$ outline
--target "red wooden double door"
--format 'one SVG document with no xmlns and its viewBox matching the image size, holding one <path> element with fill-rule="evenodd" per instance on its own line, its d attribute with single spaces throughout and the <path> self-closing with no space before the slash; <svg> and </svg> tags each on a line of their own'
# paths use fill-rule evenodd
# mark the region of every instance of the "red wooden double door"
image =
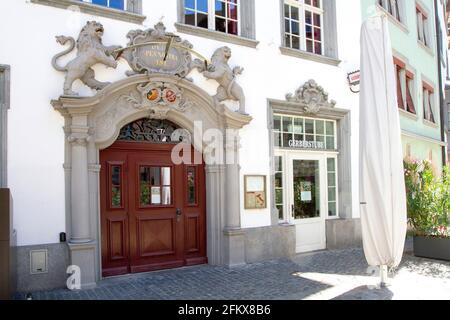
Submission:
<svg viewBox="0 0 450 320">
<path fill-rule="evenodd" d="M 108 276 L 201 264 L 207 263 L 206 252 L 205 178 L 204 165 L 174 165 L 171 159 L 171 152 L 173 145 L 130 142 L 117 142 L 100 153 L 101 169 L 101 223 L 102 247 L 102 275 Z"/>
</svg>

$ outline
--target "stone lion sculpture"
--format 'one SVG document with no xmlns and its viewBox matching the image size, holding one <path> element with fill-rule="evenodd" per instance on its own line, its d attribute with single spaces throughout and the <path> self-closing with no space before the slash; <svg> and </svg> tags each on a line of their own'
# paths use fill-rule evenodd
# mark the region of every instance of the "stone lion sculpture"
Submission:
<svg viewBox="0 0 450 320">
<path fill-rule="evenodd" d="M 214 97 L 217 103 L 226 100 L 232 100 L 239 101 L 239 112 L 245 115 L 245 96 L 242 88 L 236 81 L 236 76 L 243 73 L 243 68 L 236 66 L 232 70 L 228 64 L 228 62 L 231 56 L 231 49 L 227 47 L 221 47 L 215 51 L 211 59 L 211 64 L 208 69 L 203 71 L 203 75 L 207 78 L 216 80 L 219 84 L 216 95 Z"/>
<path fill-rule="evenodd" d="M 82 29 L 76 42 L 73 37 L 59 36 L 56 37 L 58 43 L 64 45 L 69 41 L 70 47 L 66 50 L 54 56 L 52 60 L 52 64 L 55 69 L 62 72 L 66 72 L 64 87 L 64 95 L 78 95 L 72 89 L 73 82 L 78 79 L 91 88 L 95 90 L 100 90 L 110 83 L 106 82 L 100 82 L 95 79 L 95 72 L 91 67 L 96 64 L 100 63 L 112 68 L 117 68 L 117 62 L 113 55 L 115 50 L 121 48 L 120 46 L 111 46 L 107 47 L 102 44 L 102 38 L 104 31 L 102 24 L 94 21 L 89 21 Z M 58 65 L 57 60 L 61 57 L 71 52 L 75 48 L 75 44 L 77 49 L 77 56 L 64 67 Z"/>
</svg>

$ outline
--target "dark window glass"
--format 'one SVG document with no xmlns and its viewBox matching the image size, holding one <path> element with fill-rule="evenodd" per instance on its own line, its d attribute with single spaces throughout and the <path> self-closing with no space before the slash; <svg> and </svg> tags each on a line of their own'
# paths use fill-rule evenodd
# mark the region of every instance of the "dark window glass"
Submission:
<svg viewBox="0 0 450 320">
<path fill-rule="evenodd" d="M 188 167 L 187 170 L 187 194 L 188 204 L 192 205 L 197 203 L 196 202 L 196 172 L 195 167 Z"/>
<path fill-rule="evenodd" d="M 119 165 L 112 165 L 110 171 L 111 169 L 111 207 L 114 208 L 119 208 L 122 206 L 121 185 L 121 171 L 122 167 Z"/>
</svg>

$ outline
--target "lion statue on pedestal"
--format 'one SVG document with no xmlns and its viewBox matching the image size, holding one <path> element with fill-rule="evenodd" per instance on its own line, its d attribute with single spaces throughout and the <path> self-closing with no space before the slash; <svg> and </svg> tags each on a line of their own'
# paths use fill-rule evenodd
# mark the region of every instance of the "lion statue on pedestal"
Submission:
<svg viewBox="0 0 450 320">
<path fill-rule="evenodd" d="M 236 81 L 236 76 L 243 73 L 243 68 L 237 66 L 231 69 L 227 62 L 231 56 L 231 49 L 225 46 L 217 49 L 214 53 L 211 59 L 211 64 L 208 69 L 202 72 L 206 78 L 216 80 L 219 84 L 216 95 L 213 98 L 219 103 L 225 100 L 232 100 L 239 101 L 239 112 L 246 115 L 245 108 L 245 96 L 242 88 Z"/>
<path fill-rule="evenodd" d="M 117 62 L 113 55 L 115 50 L 120 49 L 120 46 L 104 46 L 102 43 L 102 38 L 104 31 L 102 24 L 94 21 L 89 21 L 82 29 L 76 42 L 73 37 L 59 36 L 56 37 L 58 43 L 64 45 L 69 41 L 70 47 L 66 50 L 54 56 L 52 60 L 52 66 L 57 70 L 66 73 L 64 85 L 64 95 L 78 95 L 72 89 L 73 82 L 78 79 L 91 88 L 95 90 L 100 90 L 110 83 L 106 82 L 100 82 L 95 79 L 95 72 L 91 67 L 96 64 L 100 63 L 112 68 L 117 68 Z M 75 48 L 75 44 L 78 51 L 76 58 L 69 62 L 66 66 L 62 67 L 57 64 L 57 60 L 61 57 L 71 52 Z"/>
</svg>

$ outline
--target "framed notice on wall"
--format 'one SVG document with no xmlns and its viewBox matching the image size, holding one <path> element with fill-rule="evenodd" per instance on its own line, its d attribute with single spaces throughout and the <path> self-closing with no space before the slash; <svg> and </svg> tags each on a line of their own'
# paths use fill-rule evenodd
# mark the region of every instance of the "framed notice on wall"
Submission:
<svg viewBox="0 0 450 320">
<path fill-rule="evenodd" d="M 244 193 L 245 209 L 260 209 L 267 208 L 266 193 L 266 176 L 258 175 L 244 175 Z"/>
</svg>

